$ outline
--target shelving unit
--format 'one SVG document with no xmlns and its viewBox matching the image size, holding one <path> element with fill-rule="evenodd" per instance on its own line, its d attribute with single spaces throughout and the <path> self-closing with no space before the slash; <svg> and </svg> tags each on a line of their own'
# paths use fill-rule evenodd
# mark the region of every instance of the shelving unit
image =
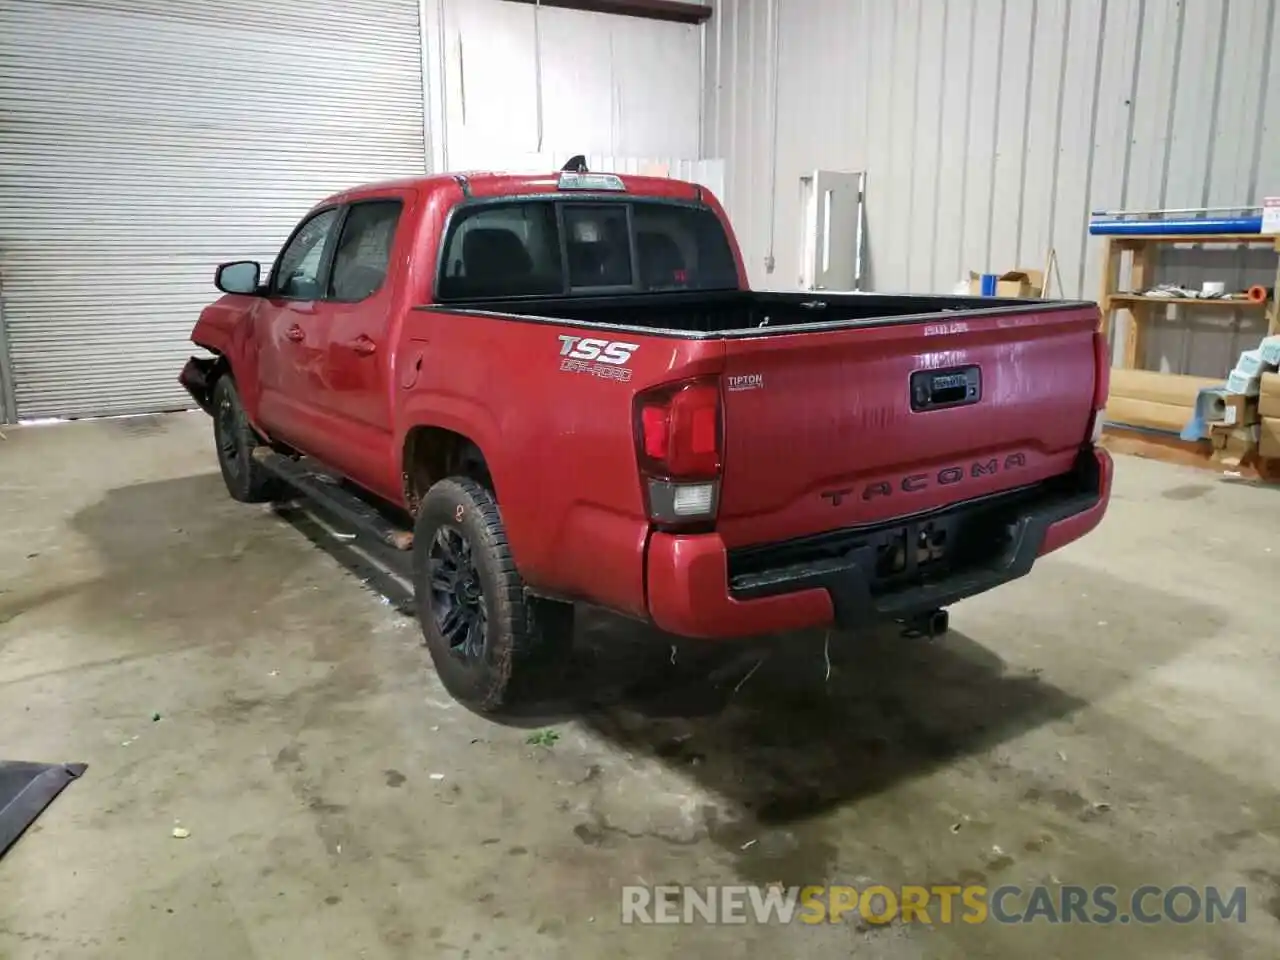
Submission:
<svg viewBox="0 0 1280 960">
<path fill-rule="evenodd" d="M 1267 317 L 1268 334 L 1280 333 L 1280 237 L 1255 233 L 1101 233 L 1103 264 L 1099 301 L 1102 334 L 1109 335 L 1117 314 L 1126 316 L 1123 347 L 1112 374 L 1111 393 L 1106 412 L 1107 445 L 1114 450 L 1176 462 L 1204 464 L 1219 463 L 1208 440 L 1182 441 L 1178 435 L 1191 417 L 1199 390 L 1217 384 L 1214 379 L 1141 370 L 1147 332 L 1168 304 L 1214 311 L 1238 311 Z M 1272 297 L 1261 301 L 1225 298 L 1168 297 L 1140 294 L 1154 284 L 1160 245 L 1193 244 L 1220 247 L 1265 247 L 1277 253 Z M 1234 467 L 1242 475 L 1273 481 L 1280 480 L 1280 460 L 1264 461 L 1253 455 L 1237 461 Z M 1123 290 L 1121 280 L 1127 258 L 1129 263 Z M 1197 211 L 1167 211 L 1173 215 Z"/>
<path fill-rule="evenodd" d="M 1128 317 L 1121 368 L 1137 369 L 1144 352 L 1146 334 L 1153 317 L 1153 305 L 1175 303 L 1199 307 L 1264 310 L 1268 318 L 1268 333 L 1280 333 L 1280 320 L 1274 298 L 1260 303 L 1239 300 L 1184 298 L 1147 296 L 1120 290 L 1121 271 L 1125 252 L 1133 254 L 1127 290 L 1141 290 L 1149 288 L 1154 279 L 1158 246 L 1175 243 L 1195 244 L 1267 246 L 1280 253 L 1280 237 L 1257 234 L 1224 233 L 1220 234 L 1130 235 L 1109 235 L 1104 237 L 1103 265 L 1099 305 L 1102 316 L 1102 332 L 1109 335 L 1116 311 L 1124 311 Z M 1274 287 L 1280 291 L 1280 256 L 1278 256 Z"/>
<path fill-rule="evenodd" d="M 1160 303 L 1187 304 L 1205 307 L 1225 307 L 1237 309 L 1265 309 L 1268 303 L 1229 298 L 1203 298 L 1148 296 L 1132 294 L 1115 294 L 1110 298 L 1113 303 Z"/>
</svg>

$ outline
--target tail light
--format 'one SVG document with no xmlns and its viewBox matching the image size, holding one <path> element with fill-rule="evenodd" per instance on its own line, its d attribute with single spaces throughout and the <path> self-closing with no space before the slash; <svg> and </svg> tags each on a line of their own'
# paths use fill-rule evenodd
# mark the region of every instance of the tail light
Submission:
<svg viewBox="0 0 1280 960">
<path fill-rule="evenodd" d="M 703 522 L 714 519 L 718 505 L 721 472 L 722 414 L 719 380 L 715 377 L 686 380 L 650 389 L 638 395 L 635 405 L 635 434 L 638 464 L 645 490 L 650 519 L 657 523 L 676 524 Z"/>
<path fill-rule="evenodd" d="M 1092 406 L 1093 410 L 1090 434 L 1090 443 L 1096 444 L 1101 441 L 1105 409 L 1108 398 L 1111 366 L 1107 338 L 1099 331 L 1095 331 L 1093 337 L 1095 369 L 1095 380 Z"/>
</svg>

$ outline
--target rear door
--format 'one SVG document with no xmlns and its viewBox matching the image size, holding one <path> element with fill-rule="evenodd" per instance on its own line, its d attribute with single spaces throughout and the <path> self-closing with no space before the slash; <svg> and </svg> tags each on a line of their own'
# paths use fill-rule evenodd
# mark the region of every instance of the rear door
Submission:
<svg viewBox="0 0 1280 960">
<path fill-rule="evenodd" d="M 725 436 L 722 496 L 717 528 L 730 546 L 771 542 L 908 515 L 1021 486 L 1069 471 L 1090 429 L 1095 371 L 1093 335 L 1099 321 L 1096 308 L 1075 305 L 1063 307 L 1002 307 L 988 314 L 927 322 L 904 321 L 728 340 L 725 375 Z"/>
<path fill-rule="evenodd" d="M 392 434 L 391 429 L 391 345 L 387 340 L 397 304 L 397 289 L 410 251 L 399 224 L 413 222 L 408 213 L 415 195 L 409 190 L 403 194 L 353 202 L 347 209 L 340 229 L 326 289 L 325 387 L 316 397 L 317 415 L 325 421 L 325 431 L 331 439 L 331 465 L 363 485 L 390 496 L 394 491 L 385 490 Z"/>
</svg>

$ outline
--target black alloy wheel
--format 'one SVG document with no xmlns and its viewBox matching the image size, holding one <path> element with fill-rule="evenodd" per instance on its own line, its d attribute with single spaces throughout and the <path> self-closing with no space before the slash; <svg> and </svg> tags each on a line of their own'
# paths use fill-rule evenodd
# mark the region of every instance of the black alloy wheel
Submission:
<svg viewBox="0 0 1280 960">
<path fill-rule="evenodd" d="M 281 482 L 253 457 L 253 452 L 260 440 L 247 420 L 234 383 L 229 374 L 224 374 L 214 383 L 212 405 L 215 448 L 221 472 L 228 491 L 235 500 L 248 503 L 265 502 L 279 498 L 284 492 Z"/>
<path fill-rule="evenodd" d="M 483 588 L 470 543 L 464 532 L 456 527 L 442 526 L 436 532 L 429 549 L 428 560 L 432 601 L 431 608 L 437 630 L 446 641 L 452 654 L 468 662 L 484 661 L 488 637 L 488 618 Z"/>
<path fill-rule="evenodd" d="M 425 641 L 440 680 L 456 700 L 481 713 L 495 714 L 534 688 L 550 665 L 564 662 L 573 649 L 573 605 L 530 595 L 516 566 L 493 491 L 470 477 L 454 476 L 440 480 L 430 488 L 418 508 L 413 549 L 413 575 L 416 603 Z"/>
<path fill-rule="evenodd" d="M 216 427 L 215 432 L 220 462 L 231 478 L 239 478 L 243 470 L 243 461 L 244 453 L 242 449 L 240 424 L 236 407 L 229 391 L 221 391 L 216 412 Z"/>
</svg>

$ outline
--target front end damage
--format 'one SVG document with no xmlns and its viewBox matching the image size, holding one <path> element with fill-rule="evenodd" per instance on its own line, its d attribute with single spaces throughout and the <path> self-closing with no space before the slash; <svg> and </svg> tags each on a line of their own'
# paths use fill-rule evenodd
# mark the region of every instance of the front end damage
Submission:
<svg viewBox="0 0 1280 960">
<path fill-rule="evenodd" d="M 193 356 L 187 361 L 178 379 L 202 410 L 212 415 L 212 389 L 217 373 L 220 357 L 199 357 Z"/>
</svg>

